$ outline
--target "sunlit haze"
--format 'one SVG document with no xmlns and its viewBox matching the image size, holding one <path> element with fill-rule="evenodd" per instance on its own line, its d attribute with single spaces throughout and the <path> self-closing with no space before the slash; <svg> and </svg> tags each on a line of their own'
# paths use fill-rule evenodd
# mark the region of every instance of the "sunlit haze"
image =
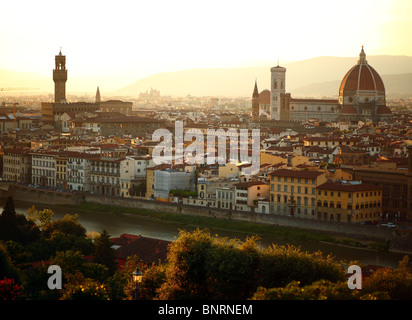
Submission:
<svg viewBox="0 0 412 320">
<path fill-rule="evenodd" d="M 6 1 L 1 5 L 0 34 L 0 69 L 37 73 L 49 77 L 54 66 L 54 57 L 60 49 L 67 58 L 68 77 L 97 76 L 105 74 L 122 74 L 122 79 L 116 78 L 117 84 L 126 84 L 155 73 L 197 68 L 232 67 L 262 65 L 270 66 L 280 62 L 306 59 L 321 56 L 355 57 L 364 44 L 368 55 L 412 55 L 412 46 L 408 34 L 412 28 L 412 4 L 410 0 L 378 1 L 349 0 L 345 1 L 318 0 L 312 1 L 268 1 L 264 0 L 246 1 L 140 1 L 42 1 Z"/>
</svg>

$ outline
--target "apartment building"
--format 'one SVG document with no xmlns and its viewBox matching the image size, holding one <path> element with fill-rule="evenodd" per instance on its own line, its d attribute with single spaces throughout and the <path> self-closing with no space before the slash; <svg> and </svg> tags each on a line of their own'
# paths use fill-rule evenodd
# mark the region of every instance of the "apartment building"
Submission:
<svg viewBox="0 0 412 320">
<path fill-rule="evenodd" d="M 380 220 L 382 212 L 382 188 L 372 184 L 363 183 L 355 181 L 329 181 L 317 187 L 316 205 L 317 219 L 327 221 L 347 222 L 351 223 Z"/>
<path fill-rule="evenodd" d="M 235 187 L 234 185 L 230 185 L 228 186 L 224 186 L 216 187 L 215 191 L 216 193 L 216 201 L 215 203 L 217 208 L 228 209 L 233 210 L 235 207 Z"/>
<path fill-rule="evenodd" d="M 59 153 L 56 157 L 56 185 L 57 189 L 64 190 L 68 189 L 67 188 L 67 156 L 61 153 Z"/>
<path fill-rule="evenodd" d="M 121 186 L 120 195 L 123 197 L 130 197 L 130 188 L 137 187 L 140 191 L 140 185 L 142 184 L 146 185 L 146 169 L 154 166 L 151 156 L 126 156 L 126 159 L 122 160 L 120 164 L 120 180 Z M 137 196 L 145 196 L 142 194 L 137 194 Z M 138 192 L 142 193 L 142 191 Z"/>
<path fill-rule="evenodd" d="M 67 157 L 67 189 L 74 191 L 91 191 L 91 162 L 99 156 L 94 153 L 78 152 L 72 151 L 66 153 Z"/>
<path fill-rule="evenodd" d="M 299 170 L 279 169 L 269 174 L 270 178 L 270 212 L 274 214 L 284 215 L 288 215 L 306 218 L 316 218 L 315 212 L 316 208 L 316 187 L 326 182 L 325 172 L 305 170 Z"/>
<path fill-rule="evenodd" d="M 120 172 L 121 162 L 126 158 L 127 150 L 121 147 L 109 145 L 110 146 L 102 146 L 99 157 L 91 160 L 90 164 L 91 186 L 91 192 L 95 194 L 111 196 L 120 196 L 121 194 Z"/>
<path fill-rule="evenodd" d="M 49 151 L 39 150 L 31 153 L 32 167 L 32 184 L 34 184 L 44 188 L 56 188 L 56 157 L 59 152 L 53 151 Z"/>
<path fill-rule="evenodd" d="M 235 210 L 246 211 L 251 211 L 255 209 L 259 200 L 267 200 L 269 197 L 269 183 L 262 181 L 249 181 L 247 182 L 239 183 L 234 185 L 235 187 Z"/>
<path fill-rule="evenodd" d="M 29 148 L 15 148 L 13 147 L 4 149 L 3 156 L 3 178 L 11 181 L 23 183 L 27 184 L 31 183 L 32 165 L 30 150 Z"/>
</svg>

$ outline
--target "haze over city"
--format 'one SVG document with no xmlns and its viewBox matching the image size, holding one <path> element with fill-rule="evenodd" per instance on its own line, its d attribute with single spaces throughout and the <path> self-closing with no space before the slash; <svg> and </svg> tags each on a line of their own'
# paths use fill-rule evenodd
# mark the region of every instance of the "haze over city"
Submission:
<svg viewBox="0 0 412 320">
<path fill-rule="evenodd" d="M 295 2 L 253 1 L 211 1 L 204 3 L 189 1 L 121 1 L 117 2 L 87 1 L 56 2 L 44 1 L 9 1 L 2 5 L 2 12 L 0 40 L 4 47 L 0 54 L 0 70 L 32 73 L 48 78 L 53 67 L 53 57 L 61 50 L 68 58 L 68 66 L 73 91 L 81 86 L 87 91 L 94 91 L 99 84 L 105 92 L 114 91 L 153 74 L 191 69 L 232 68 L 259 66 L 271 67 L 279 63 L 283 65 L 288 62 L 327 56 L 342 57 L 356 57 L 363 44 L 368 56 L 384 55 L 409 56 L 412 51 L 412 44 L 406 40 L 406 31 L 412 29 L 411 15 L 412 5 L 409 0 L 379 1 L 301 1 Z M 4 79 L 0 79 L 1 87 L 8 86 Z"/>
</svg>

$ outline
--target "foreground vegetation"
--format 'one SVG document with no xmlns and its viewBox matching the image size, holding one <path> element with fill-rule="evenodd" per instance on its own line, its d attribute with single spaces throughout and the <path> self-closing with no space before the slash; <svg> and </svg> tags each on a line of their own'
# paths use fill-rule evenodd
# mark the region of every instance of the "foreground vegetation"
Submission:
<svg viewBox="0 0 412 320">
<path fill-rule="evenodd" d="M 412 276 L 410 263 L 406 255 L 397 269 L 379 269 L 364 280 L 362 290 L 348 290 L 345 267 L 330 256 L 325 256 L 320 252 L 312 253 L 304 252 L 293 246 L 281 246 L 273 245 L 263 250 L 256 237 L 249 237 L 244 241 L 213 236 L 207 229 L 197 229 L 192 232 L 182 231 L 179 236 L 169 247 L 167 261 L 146 265 L 136 256 L 129 257 L 124 268 L 118 269 L 115 250 L 111 248 L 110 235 L 105 230 L 94 236 L 90 236 L 77 220 L 77 215 L 67 215 L 62 219 L 53 221 L 53 211 L 46 209 L 39 212 L 34 206 L 28 211 L 27 216 L 15 214 L 13 199 L 8 198 L 0 218 L 0 299 L 63 300 L 126 300 L 135 298 L 135 285 L 132 280 L 132 273 L 138 265 L 145 275 L 139 287 L 138 298 L 148 300 L 181 300 L 248 299 L 261 300 L 284 299 L 358 299 L 412 299 Z M 63 281 L 62 289 L 50 290 L 47 285 L 50 275 L 47 271 L 48 265 L 59 265 L 62 269 Z"/>
</svg>

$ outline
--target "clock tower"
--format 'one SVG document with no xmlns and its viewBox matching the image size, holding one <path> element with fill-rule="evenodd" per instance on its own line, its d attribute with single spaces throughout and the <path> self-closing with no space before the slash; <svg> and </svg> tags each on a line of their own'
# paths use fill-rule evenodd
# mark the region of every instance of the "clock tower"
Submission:
<svg viewBox="0 0 412 320">
<path fill-rule="evenodd" d="M 55 103 L 59 103 L 67 101 L 66 100 L 66 93 L 65 86 L 67 79 L 67 70 L 65 65 L 66 59 L 67 58 L 63 55 L 62 54 L 60 49 L 59 55 L 55 55 L 55 68 L 53 71 L 53 78 L 55 85 Z"/>
</svg>

